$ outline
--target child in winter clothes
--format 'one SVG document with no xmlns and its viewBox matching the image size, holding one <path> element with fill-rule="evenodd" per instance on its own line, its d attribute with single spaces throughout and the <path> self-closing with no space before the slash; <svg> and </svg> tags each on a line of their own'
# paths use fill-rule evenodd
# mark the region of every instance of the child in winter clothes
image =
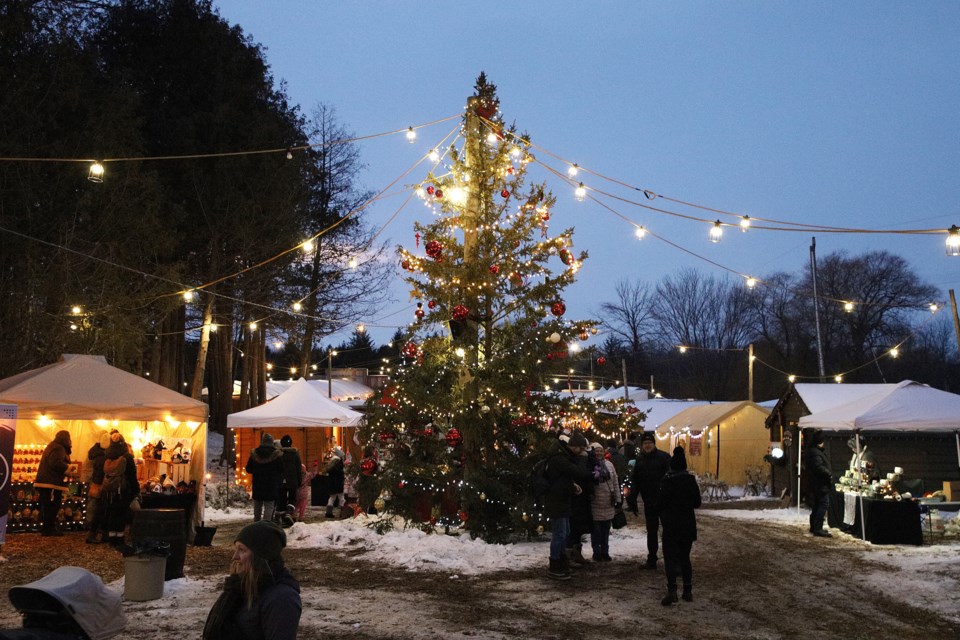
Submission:
<svg viewBox="0 0 960 640">
<path fill-rule="evenodd" d="M 297 521 L 304 521 L 308 498 L 310 494 L 311 482 L 315 476 L 316 478 L 319 461 L 314 461 L 313 471 L 309 472 L 304 464 L 301 464 L 301 473 L 302 479 L 296 493 L 296 507 L 295 516 Z"/>
</svg>

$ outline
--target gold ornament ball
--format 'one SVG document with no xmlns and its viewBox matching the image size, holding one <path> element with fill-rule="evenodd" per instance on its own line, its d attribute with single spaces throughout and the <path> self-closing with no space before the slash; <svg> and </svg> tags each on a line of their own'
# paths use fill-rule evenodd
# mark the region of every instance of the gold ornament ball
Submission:
<svg viewBox="0 0 960 640">
<path fill-rule="evenodd" d="M 481 492 L 478 497 L 482 501 L 486 501 L 486 494 Z"/>
<path fill-rule="evenodd" d="M 381 497 L 379 497 L 375 500 L 374 505 L 375 509 L 379 512 L 383 511 L 385 507 L 386 501 Z"/>
</svg>

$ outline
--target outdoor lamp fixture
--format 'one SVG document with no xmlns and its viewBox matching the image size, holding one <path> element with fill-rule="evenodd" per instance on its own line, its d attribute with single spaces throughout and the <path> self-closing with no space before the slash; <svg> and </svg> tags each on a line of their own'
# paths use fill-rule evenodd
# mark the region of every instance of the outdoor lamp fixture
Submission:
<svg viewBox="0 0 960 640">
<path fill-rule="evenodd" d="M 792 374 L 788 376 L 788 382 L 793 383 L 796 381 L 796 376 Z"/>
<path fill-rule="evenodd" d="M 834 378 L 834 379 L 836 383 L 841 383 L 843 379 L 843 376 L 841 375 L 836 375 Z"/>
<path fill-rule="evenodd" d="M 366 328 L 365 325 L 361 323 L 357 325 L 356 329 L 357 333 L 364 333 Z"/>
<path fill-rule="evenodd" d="M 407 131 L 405 135 L 408 143 L 413 144 L 416 140 L 417 135 L 413 127 L 408 127 Z"/>
<path fill-rule="evenodd" d="M 77 305 L 75 305 L 71 307 L 71 313 L 74 315 L 80 315 L 82 312 L 82 307 Z"/>
<path fill-rule="evenodd" d="M 103 183 L 104 166 L 99 162 L 95 161 L 89 166 L 88 176 L 88 180 L 95 183 Z"/>
<path fill-rule="evenodd" d="M 723 233 L 721 222 L 718 219 L 713 225 L 710 230 L 709 236 L 710 242 L 714 243 L 718 243 L 721 241 Z"/>
<path fill-rule="evenodd" d="M 646 231 L 644 227 L 640 226 L 635 229 L 635 234 L 638 239 L 642 239 L 646 236 Z"/>
<path fill-rule="evenodd" d="M 784 451 L 779 447 L 774 447 L 770 453 L 771 457 L 775 459 L 779 459 L 783 457 Z"/>
<path fill-rule="evenodd" d="M 579 172 L 579 168 L 577 164 L 575 163 L 568 168 L 567 172 L 568 176 L 572 178 L 576 176 Z"/>
<path fill-rule="evenodd" d="M 741 219 L 739 224 L 742 232 L 747 232 L 751 225 L 751 220 L 748 215 L 744 215 Z"/>
<path fill-rule="evenodd" d="M 952 225 L 949 230 L 946 242 L 946 255 L 951 256 L 960 256 L 960 228 L 956 225 Z"/>
<path fill-rule="evenodd" d="M 581 182 L 576 189 L 574 194 L 577 201 L 581 201 L 581 202 L 585 199 L 586 195 L 586 189 L 583 183 Z"/>
</svg>

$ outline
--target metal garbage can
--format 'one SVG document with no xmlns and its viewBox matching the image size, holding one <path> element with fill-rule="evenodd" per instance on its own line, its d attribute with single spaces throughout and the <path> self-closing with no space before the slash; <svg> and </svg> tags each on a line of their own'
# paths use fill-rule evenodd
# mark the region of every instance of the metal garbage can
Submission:
<svg viewBox="0 0 960 640">
<path fill-rule="evenodd" d="M 145 601 L 158 599 L 163 597 L 164 589 L 164 578 L 167 560 L 166 556 L 148 555 L 132 555 L 125 558 L 125 575 L 123 596 L 125 600 L 136 601 Z"/>
</svg>

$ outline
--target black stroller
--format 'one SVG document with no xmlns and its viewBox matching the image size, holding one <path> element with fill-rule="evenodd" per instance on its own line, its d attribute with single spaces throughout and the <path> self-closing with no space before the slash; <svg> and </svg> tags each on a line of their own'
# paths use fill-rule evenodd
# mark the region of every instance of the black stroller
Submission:
<svg viewBox="0 0 960 640">
<path fill-rule="evenodd" d="M 296 509 L 294 505 L 288 504 L 282 506 L 278 505 L 274 512 L 273 518 L 273 522 L 285 529 L 291 527 L 295 522 Z"/>
<path fill-rule="evenodd" d="M 79 567 L 65 566 L 57 569 L 37 581 L 24 585 L 12 587 L 9 592 L 9 600 L 23 617 L 23 629 L 11 630 L 0 630 L 0 640 L 105 640 L 118 634 L 124 629 L 126 621 L 121 604 L 121 595 L 105 586 L 99 576 Z"/>
</svg>

